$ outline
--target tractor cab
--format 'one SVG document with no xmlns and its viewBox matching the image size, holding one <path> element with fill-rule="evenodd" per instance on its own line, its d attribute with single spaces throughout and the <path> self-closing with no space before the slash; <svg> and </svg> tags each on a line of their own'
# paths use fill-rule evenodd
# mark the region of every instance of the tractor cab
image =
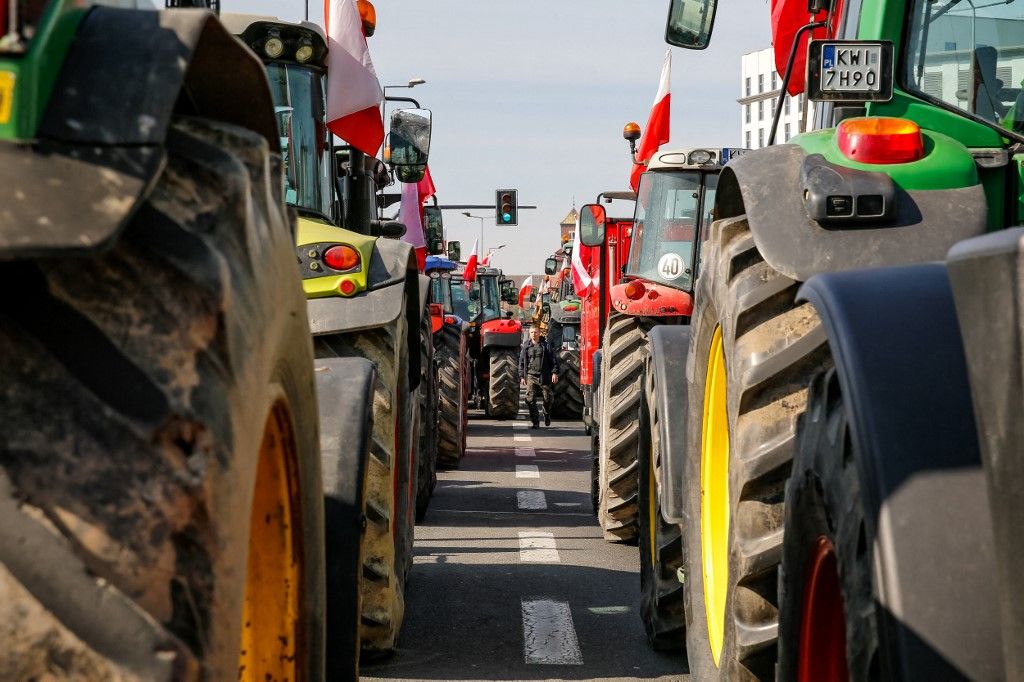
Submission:
<svg viewBox="0 0 1024 682">
<path fill-rule="evenodd" d="M 688 292 L 692 291 L 697 274 L 699 247 L 710 224 L 719 174 L 723 165 L 723 149 L 668 150 L 656 154 L 640 179 L 630 251 L 623 273 L 627 279 L 639 279 Z"/>
</svg>

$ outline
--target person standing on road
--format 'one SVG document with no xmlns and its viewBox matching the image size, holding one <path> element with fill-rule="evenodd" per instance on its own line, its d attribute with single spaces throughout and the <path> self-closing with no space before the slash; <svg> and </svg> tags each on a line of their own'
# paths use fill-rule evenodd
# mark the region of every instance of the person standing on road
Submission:
<svg viewBox="0 0 1024 682">
<path fill-rule="evenodd" d="M 545 425 L 549 426 L 553 399 L 552 384 L 558 381 L 559 366 L 557 358 L 541 335 L 539 327 L 533 326 L 530 331 L 530 340 L 523 345 L 520 355 L 519 367 L 521 382 L 526 388 L 526 400 L 533 429 L 539 428 L 539 417 L 536 402 L 538 392 L 542 393 Z"/>
</svg>

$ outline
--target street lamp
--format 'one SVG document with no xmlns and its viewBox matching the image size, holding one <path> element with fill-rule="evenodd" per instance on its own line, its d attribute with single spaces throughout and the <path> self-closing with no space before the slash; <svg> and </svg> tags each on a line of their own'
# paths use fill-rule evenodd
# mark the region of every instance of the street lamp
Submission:
<svg viewBox="0 0 1024 682">
<path fill-rule="evenodd" d="M 467 217 L 476 219 L 480 220 L 480 250 L 482 254 L 484 247 L 484 238 L 483 240 L 484 232 L 483 228 L 484 226 L 484 221 L 490 219 L 492 216 L 480 216 L 472 215 L 469 211 L 465 211 L 461 214 Z"/>
<path fill-rule="evenodd" d="M 386 98 L 386 93 L 387 89 L 392 88 L 407 88 L 411 89 L 419 85 L 423 85 L 427 82 L 421 78 L 413 78 L 408 81 L 406 85 L 388 85 L 383 87 L 383 92 Z"/>
</svg>

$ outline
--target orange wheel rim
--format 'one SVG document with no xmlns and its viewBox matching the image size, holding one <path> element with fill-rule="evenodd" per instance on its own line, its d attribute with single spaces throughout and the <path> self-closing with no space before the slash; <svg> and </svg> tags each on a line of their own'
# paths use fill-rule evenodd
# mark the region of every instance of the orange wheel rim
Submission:
<svg viewBox="0 0 1024 682">
<path fill-rule="evenodd" d="M 279 403 L 268 416 L 260 448 L 251 514 L 247 569 L 238 675 L 239 680 L 253 681 L 306 679 L 303 668 L 304 634 L 300 626 L 303 583 L 303 572 L 300 536 L 295 532 L 299 516 L 298 501 L 297 459 L 288 408 Z"/>
</svg>

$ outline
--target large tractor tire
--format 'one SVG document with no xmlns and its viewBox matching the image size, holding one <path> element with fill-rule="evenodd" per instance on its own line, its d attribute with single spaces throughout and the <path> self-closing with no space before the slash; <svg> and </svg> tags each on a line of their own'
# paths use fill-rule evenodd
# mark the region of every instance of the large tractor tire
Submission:
<svg viewBox="0 0 1024 682">
<path fill-rule="evenodd" d="M 385 326 L 366 330 L 314 337 L 317 358 L 340 357 L 364 357 L 374 364 L 376 372 L 373 412 L 374 419 L 367 484 L 367 527 L 363 540 L 364 560 L 361 587 L 362 609 L 360 639 L 363 657 L 371 659 L 392 653 L 404 616 L 404 586 L 411 559 L 415 498 L 413 460 L 416 445 L 413 431 L 418 409 L 415 392 L 408 390 L 407 320 L 404 310 L 395 321 Z"/>
<path fill-rule="evenodd" d="M 644 400 L 641 407 L 640 423 L 641 431 L 638 456 L 639 470 L 639 533 L 641 598 L 640 607 L 641 617 L 650 644 L 655 650 L 682 651 L 685 647 L 684 588 L 677 575 L 684 564 L 680 526 L 666 522 L 662 516 L 659 491 L 662 474 L 662 456 L 659 426 L 659 416 L 655 399 L 655 382 L 664 378 L 655 377 L 649 363 L 646 373 Z"/>
<path fill-rule="evenodd" d="M 0 272 L 0 408 L 0 680 L 323 679 L 324 597 L 323 503 L 312 354 L 290 228 L 280 192 L 279 159 L 269 157 L 264 138 L 232 126 L 196 119 L 174 121 L 167 140 L 168 164 L 116 243 L 97 255 L 4 263 Z"/>
<path fill-rule="evenodd" d="M 874 598 L 872 592 L 872 554 L 866 541 L 865 516 L 845 411 L 834 369 L 814 379 L 803 421 L 802 444 L 793 462 L 793 474 L 787 486 L 787 539 L 784 545 L 780 578 L 779 679 L 799 680 L 822 679 L 870 681 L 872 668 L 878 671 L 878 636 Z M 801 641 L 818 649 L 819 654 L 800 660 Z M 814 631 L 807 629 L 813 621 Z"/>
<path fill-rule="evenodd" d="M 568 419 L 580 419 L 583 412 L 583 397 L 580 385 L 580 354 L 578 350 L 563 349 L 558 352 L 558 357 L 560 372 L 557 383 L 553 385 L 553 416 Z"/>
<path fill-rule="evenodd" d="M 639 430 L 639 414 L 643 388 L 643 376 L 648 350 L 647 333 L 648 327 L 641 318 L 623 315 L 612 315 L 609 320 L 603 345 L 600 409 L 598 437 L 599 497 L 598 518 L 606 540 L 617 542 L 636 541 L 638 517 L 637 495 L 638 489 L 637 457 Z"/>
<path fill-rule="evenodd" d="M 514 418 L 518 414 L 520 391 L 520 382 L 518 364 L 519 359 L 517 350 L 510 348 L 492 348 L 489 353 L 489 363 L 490 373 L 487 412 L 489 417 L 501 420 Z"/>
<path fill-rule="evenodd" d="M 419 419 L 417 465 L 416 514 L 415 518 L 418 523 L 423 520 L 436 484 L 436 473 L 438 457 L 439 414 L 438 378 L 435 369 L 435 354 L 429 309 L 425 309 L 421 316 L 420 349 L 420 365 L 421 373 L 419 390 Z"/>
<path fill-rule="evenodd" d="M 438 343 L 436 350 L 439 402 L 438 455 L 438 465 L 450 468 L 457 467 L 465 453 L 466 433 L 466 422 L 468 409 L 465 391 L 467 382 L 464 337 L 458 326 L 445 324 L 435 338 Z"/>
<path fill-rule="evenodd" d="M 805 410 L 809 380 L 828 363 L 825 334 L 811 305 L 794 301 L 799 284 L 772 269 L 760 256 L 744 216 L 714 222 L 706 249 L 705 270 L 698 282 L 693 338 L 688 365 L 693 384 L 689 393 L 686 464 L 688 525 L 683 529 L 686 564 L 686 629 L 688 658 L 694 678 L 704 680 L 773 680 L 776 650 L 778 564 L 781 556 L 785 483 L 792 462 L 797 418 Z"/>
</svg>

